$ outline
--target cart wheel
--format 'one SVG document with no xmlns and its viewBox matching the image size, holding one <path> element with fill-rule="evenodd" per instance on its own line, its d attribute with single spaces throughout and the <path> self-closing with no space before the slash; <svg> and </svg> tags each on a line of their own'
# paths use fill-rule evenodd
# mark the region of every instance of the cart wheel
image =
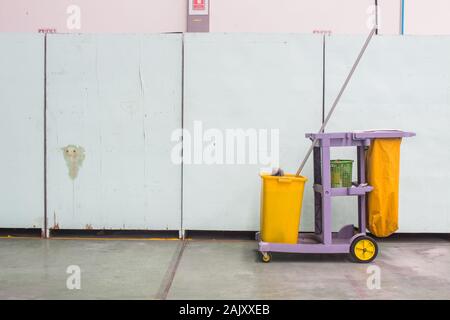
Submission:
<svg viewBox="0 0 450 320">
<path fill-rule="evenodd" d="M 350 255 L 357 261 L 355 262 L 364 263 L 368 263 L 374 260 L 378 253 L 378 246 L 376 242 L 372 238 L 365 236 L 360 236 L 353 241 L 351 245 L 350 251 Z"/>
<path fill-rule="evenodd" d="M 261 254 L 261 258 L 264 263 L 267 263 L 271 261 L 271 257 L 272 258 L 270 253 L 268 252 L 262 252 Z"/>
</svg>

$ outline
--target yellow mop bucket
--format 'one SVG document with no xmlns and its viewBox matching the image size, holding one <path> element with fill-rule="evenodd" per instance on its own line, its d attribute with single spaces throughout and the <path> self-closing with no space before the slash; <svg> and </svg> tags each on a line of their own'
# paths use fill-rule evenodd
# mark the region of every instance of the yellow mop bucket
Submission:
<svg viewBox="0 0 450 320">
<path fill-rule="evenodd" d="M 265 242 L 297 244 L 302 204 L 304 187 L 307 180 L 305 177 L 288 174 L 283 176 L 261 175 L 262 181 L 261 210 L 260 222 L 261 232 L 261 240 Z"/>
</svg>

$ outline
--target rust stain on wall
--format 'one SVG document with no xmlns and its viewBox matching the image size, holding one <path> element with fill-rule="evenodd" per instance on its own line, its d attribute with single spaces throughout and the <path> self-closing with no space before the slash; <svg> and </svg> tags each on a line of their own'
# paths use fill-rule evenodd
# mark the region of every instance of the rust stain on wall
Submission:
<svg viewBox="0 0 450 320">
<path fill-rule="evenodd" d="M 74 145 L 66 145 L 68 146 L 62 148 L 64 158 L 69 171 L 69 176 L 73 181 L 77 176 L 80 168 L 85 158 L 85 152 L 83 147 Z"/>
<path fill-rule="evenodd" d="M 90 224 L 86 224 L 85 227 L 86 230 L 92 230 L 93 228 L 94 227 Z"/>
<path fill-rule="evenodd" d="M 54 215 L 53 219 L 54 218 L 53 226 L 54 227 L 50 228 L 56 230 L 60 228 L 59 225 L 59 223 L 57 223 L 56 213 L 54 210 Z"/>
</svg>

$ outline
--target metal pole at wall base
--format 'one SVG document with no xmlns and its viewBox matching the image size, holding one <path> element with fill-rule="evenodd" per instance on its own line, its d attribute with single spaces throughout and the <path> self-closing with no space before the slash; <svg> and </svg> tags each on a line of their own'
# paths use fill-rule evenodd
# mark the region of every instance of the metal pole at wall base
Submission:
<svg viewBox="0 0 450 320">
<path fill-rule="evenodd" d="M 366 49 L 369 43 L 377 29 L 377 26 L 375 25 L 369 34 L 363 46 L 346 79 L 339 92 L 339 93 L 334 101 L 332 106 L 320 128 L 318 133 L 323 133 L 325 128 L 335 109 L 340 99 L 348 84 Z M 296 173 L 296 176 L 299 176 L 304 167 L 314 148 L 318 140 L 319 139 L 315 138 L 314 139 L 305 156 L 301 164 Z"/>
</svg>

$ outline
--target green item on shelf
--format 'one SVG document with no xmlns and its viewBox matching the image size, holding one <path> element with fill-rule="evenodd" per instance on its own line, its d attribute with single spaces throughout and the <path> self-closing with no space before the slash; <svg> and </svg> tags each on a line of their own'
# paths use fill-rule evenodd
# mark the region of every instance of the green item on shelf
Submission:
<svg viewBox="0 0 450 320">
<path fill-rule="evenodd" d="M 352 187 L 352 172 L 353 160 L 330 160 L 331 174 L 331 188 Z"/>
</svg>

